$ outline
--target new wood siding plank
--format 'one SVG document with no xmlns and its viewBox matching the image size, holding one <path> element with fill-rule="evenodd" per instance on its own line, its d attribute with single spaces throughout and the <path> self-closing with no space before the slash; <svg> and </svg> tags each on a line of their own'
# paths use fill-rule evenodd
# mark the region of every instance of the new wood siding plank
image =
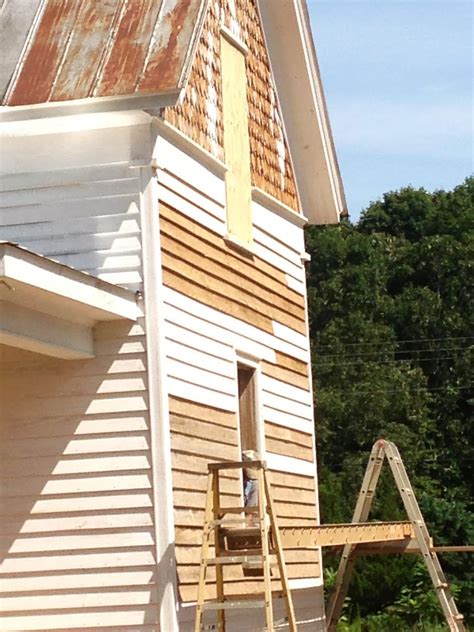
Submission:
<svg viewBox="0 0 474 632">
<path fill-rule="evenodd" d="M 172 271 L 175 279 L 177 274 L 196 285 L 221 296 L 221 300 L 231 296 L 232 300 L 230 304 L 235 306 L 233 312 L 248 306 L 255 314 L 254 318 L 263 319 L 267 317 L 282 323 L 300 333 L 305 333 L 304 310 L 299 317 L 295 317 L 277 307 L 278 299 L 274 301 L 273 305 L 262 300 L 257 296 L 265 296 L 265 292 L 245 291 L 245 280 L 240 284 L 243 289 L 235 284 L 230 284 L 227 278 L 232 274 L 223 270 L 213 270 L 212 266 L 206 264 L 203 258 L 199 257 L 197 262 L 192 262 L 193 256 L 189 255 L 190 264 L 177 254 L 178 248 L 174 247 L 168 251 L 166 247 L 165 239 L 162 261 L 165 270 Z M 235 277 L 234 283 L 238 283 L 239 276 Z M 186 248 L 180 255 L 185 256 Z"/>
<path fill-rule="evenodd" d="M 201 246 L 199 251 L 193 250 L 186 241 L 181 242 L 182 236 L 178 239 L 173 236 L 168 236 L 163 232 L 162 244 L 164 251 L 171 257 L 203 271 L 214 279 L 213 284 L 219 286 L 219 279 L 232 286 L 232 293 L 237 301 L 242 291 L 248 292 L 250 304 L 255 301 L 255 295 L 261 299 L 255 304 L 264 303 L 263 310 L 267 310 L 270 315 L 273 311 L 272 306 L 276 307 L 283 312 L 283 319 L 286 314 L 304 322 L 304 304 L 282 298 L 263 285 L 257 285 L 252 275 L 242 274 L 236 266 L 232 264 L 230 257 L 220 256 L 219 261 L 215 258 L 212 252 L 208 253 L 207 249 Z M 298 323 L 295 328 L 300 329 L 302 324 Z M 284 288 L 280 291 L 285 292 Z"/>
<path fill-rule="evenodd" d="M 305 308 L 305 302 L 299 294 L 287 288 L 285 275 L 279 270 L 262 260 L 255 257 L 251 259 L 226 246 L 221 236 L 195 221 L 184 216 L 179 210 L 163 203 L 160 208 L 162 225 L 164 233 L 178 239 L 188 247 L 198 252 L 202 251 L 204 242 L 206 255 L 217 263 L 225 264 L 227 268 L 236 270 L 244 277 L 251 278 L 258 286 L 271 291 L 300 307 Z"/>
<path fill-rule="evenodd" d="M 169 269 L 164 269 L 163 277 L 165 285 L 191 298 L 223 312 L 243 321 L 254 325 L 269 333 L 273 333 L 272 319 L 259 314 L 242 304 L 237 303 L 227 297 L 225 293 L 219 293 L 202 285 L 189 281 L 186 274 L 178 273 L 174 272 L 174 262 L 172 261 Z"/>
<path fill-rule="evenodd" d="M 261 364 L 263 374 L 285 383 L 301 388 L 309 392 L 309 380 L 307 375 L 300 375 L 300 374 L 263 360 Z"/>
</svg>

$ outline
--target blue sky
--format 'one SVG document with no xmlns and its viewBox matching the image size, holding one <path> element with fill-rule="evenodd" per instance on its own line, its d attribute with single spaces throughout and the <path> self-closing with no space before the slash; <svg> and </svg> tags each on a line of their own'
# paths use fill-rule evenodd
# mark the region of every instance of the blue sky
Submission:
<svg viewBox="0 0 474 632">
<path fill-rule="evenodd" d="M 384 193 L 410 184 L 416 187 L 422 186 L 429 190 L 453 188 L 473 172 L 473 4 L 466 0 L 307 0 L 328 107 L 351 218 L 356 221 L 361 210 Z"/>
</svg>

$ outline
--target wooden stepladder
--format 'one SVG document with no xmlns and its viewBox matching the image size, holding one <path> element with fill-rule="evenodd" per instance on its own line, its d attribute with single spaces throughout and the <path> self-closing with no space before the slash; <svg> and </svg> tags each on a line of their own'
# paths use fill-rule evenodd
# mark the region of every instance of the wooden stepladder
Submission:
<svg viewBox="0 0 474 632">
<path fill-rule="evenodd" d="M 289 632 L 297 632 L 294 610 L 285 564 L 281 539 L 277 524 L 270 486 L 268 480 L 265 461 L 246 461 L 240 462 L 212 463 L 208 465 L 208 481 L 196 611 L 195 632 L 200 632 L 206 629 L 203 625 L 203 616 L 205 611 L 213 611 L 217 613 L 217 625 L 210 626 L 210 629 L 226 632 L 226 611 L 236 609 L 265 608 L 266 632 L 274 632 L 271 575 L 271 559 L 276 557 L 286 610 Z M 257 472 L 258 492 L 258 507 L 220 507 L 220 473 L 224 470 L 241 470 L 245 467 Z M 233 597 L 225 594 L 223 567 L 226 564 L 235 564 L 256 565 L 263 571 L 264 599 L 260 595 L 249 597 Z M 212 565 L 216 568 L 216 600 L 206 600 L 206 591 L 207 569 Z M 254 516 L 254 526 L 247 526 L 248 516 Z M 216 557 L 209 557 L 209 551 L 213 542 Z M 234 517 L 227 518 L 228 513 Z"/>
<path fill-rule="evenodd" d="M 403 502 L 408 517 L 412 525 L 416 543 L 426 565 L 435 589 L 445 617 L 451 632 L 464 632 L 463 617 L 459 612 L 450 590 L 436 552 L 432 550 L 431 538 L 421 512 L 398 449 L 394 443 L 380 439 L 374 445 L 369 460 L 351 523 L 366 523 L 371 507 L 376 487 L 385 458 L 387 459 Z M 344 547 L 327 613 L 327 632 L 335 632 L 338 619 L 340 617 L 357 555 L 357 545 L 349 544 Z"/>
</svg>

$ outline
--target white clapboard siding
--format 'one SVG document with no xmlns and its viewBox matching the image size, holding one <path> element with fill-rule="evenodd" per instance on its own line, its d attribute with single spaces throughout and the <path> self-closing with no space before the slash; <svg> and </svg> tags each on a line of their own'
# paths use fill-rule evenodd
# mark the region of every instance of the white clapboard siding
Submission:
<svg viewBox="0 0 474 632">
<path fill-rule="evenodd" d="M 192 186 L 189 181 L 187 182 L 168 171 L 161 169 L 157 173 L 159 183 L 168 190 L 173 191 L 189 202 L 207 213 L 212 215 L 221 221 L 225 221 L 226 214 L 224 205 L 218 203 L 204 191 L 202 191 L 202 185 L 199 190 Z"/>
<path fill-rule="evenodd" d="M 145 324 L 116 321 L 95 326 L 95 358 L 87 361 L 64 361 L 31 355 L 29 361 L 10 359 L 0 376 L 3 383 L 1 407 L 3 420 L 0 427 L 1 471 L 0 528 L 2 609 L 5 613 L 0 627 L 5 630 L 130 629 L 138 625 L 142 631 L 157 629 L 156 539 L 154 517 L 147 384 Z M 128 162 L 104 164 L 105 149 L 96 144 L 87 144 L 99 136 L 81 134 L 81 146 L 64 155 L 59 152 L 54 167 L 52 156 L 30 173 L 13 173 L 0 178 L 0 239 L 9 240 L 75 268 L 134 290 L 143 290 L 140 221 L 140 184 L 137 170 L 129 168 Z M 113 134 L 109 131 L 101 135 L 110 147 Z M 118 142 L 118 159 L 127 149 Z M 29 161 L 20 157 L 18 164 Z"/>
<path fill-rule="evenodd" d="M 171 206 L 190 218 L 200 223 L 209 229 L 222 236 L 226 235 L 226 224 L 224 220 L 217 218 L 212 214 L 207 212 L 163 185 L 159 183 L 158 192 L 160 201 Z"/>
<path fill-rule="evenodd" d="M 126 163 L 116 163 L 58 169 L 44 172 L 10 174 L 0 178 L 0 186 L 3 190 L 0 200 L 0 238 L 18 243 L 35 252 L 54 258 L 67 265 L 98 275 L 109 272 L 114 274 L 107 279 L 134 289 L 141 289 L 141 249 L 139 203 L 140 186 L 136 170 L 130 169 Z"/>
<path fill-rule="evenodd" d="M 264 206 L 260 203 L 253 201 L 252 206 L 254 228 L 272 237 L 280 245 L 296 254 L 300 257 L 302 252 L 304 252 L 304 233 L 301 227 L 297 226 Z M 294 260 L 300 262 L 300 260 Z"/>
<path fill-rule="evenodd" d="M 185 321 L 189 322 L 196 322 L 197 330 L 206 334 L 212 330 L 217 336 L 217 327 L 227 331 L 225 335 L 221 333 L 217 340 L 223 340 L 230 341 L 236 349 L 245 350 L 254 342 L 260 352 L 252 354 L 268 361 L 274 361 L 276 350 L 306 362 L 309 356 L 309 342 L 306 337 L 285 326 L 274 322 L 275 335 L 263 331 L 257 327 L 244 322 L 234 317 L 216 310 L 165 286 L 163 290 L 165 301 L 165 313 L 168 321 L 173 320 L 177 308 L 186 314 Z M 248 349 L 247 353 L 253 353 Z"/>
<path fill-rule="evenodd" d="M 169 172 L 198 191 L 202 192 L 219 206 L 224 207 L 226 198 L 225 189 L 225 182 L 223 177 L 212 172 L 204 165 L 194 158 L 188 155 L 174 144 L 162 137 L 158 137 L 155 149 L 156 160 L 159 167 L 163 170 Z"/>
</svg>

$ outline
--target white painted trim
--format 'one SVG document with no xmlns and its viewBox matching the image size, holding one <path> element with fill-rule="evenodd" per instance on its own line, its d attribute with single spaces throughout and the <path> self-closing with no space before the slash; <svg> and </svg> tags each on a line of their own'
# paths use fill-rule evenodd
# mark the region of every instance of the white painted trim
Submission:
<svg viewBox="0 0 474 632">
<path fill-rule="evenodd" d="M 171 444 L 165 348 L 165 327 L 163 303 L 163 292 L 160 238 L 158 185 L 155 175 L 150 168 L 140 168 L 143 266 L 145 301 L 145 324 L 147 344 L 148 383 L 151 440 L 155 535 L 157 562 L 157 580 L 160 597 L 160 628 L 169 632 L 178 632 L 177 606 L 178 598 L 176 579 L 176 560 L 174 546 L 175 537 L 172 480 Z"/>
<path fill-rule="evenodd" d="M 227 27 L 222 23 L 220 29 L 221 34 L 229 43 L 235 47 L 245 56 L 248 56 L 249 50 L 245 43 Z"/>
<path fill-rule="evenodd" d="M 117 111 L 105 113 L 85 114 L 79 114 L 67 116 L 55 117 L 45 120 L 34 119 L 5 122 L 0 125 L 0 133 L 2 138 L 19 137 L 27 137 L 41 135 L 94 130 L 124 127 L 143 125 L 150 125 L 152 118 L 149 114 L 138 110 L 130 111 Z"/>
<path fill-rule="evenodd" d="M 286 473 L 297 474 L 314 478 L 316 469 L 316 464 L 313 462 L 273 453 L 267 452 L 266 457 L 267 464 L 269 469 Z"/>
<path fill-rule="evenodd" d="M 274 212 L 281 217 L 289 221 L 299 227 L 304 227 L 308 222 L 308 218 L 299 213 L 273 196 L 267 193 L 259 187 L 254 186 L 252 189 L 252 200 L 257 203 Z"/>
<path fill-rule="evenodd" d="M 255 371 L 255 418 L 257 430 L 257 452 L 262 456 L 266 454 L 265 427 L 263 409 L 262 386 L 262 375 L 260 362 L 261 358 L 257 358 L 253 355 L 241 350 L 235 349 L 235 375 L 237 379 L 238 364 L 251 368 Z M 241 448 L 240 443 L 240 418 L 238 414 L 238 424 L 239 448 Z"/>
<path fill-rule="evenodd" d="M 162 136 L 166 140 L 172 143 L 184 152 L 208 168 L 215 174 L 223 177 L 228 169 L 227 165 L 172 125 L 158 117 L 153 118 L 153 126 L 158 136 Z M 166 164 L 160 157 L 156 155 L 156 144 L 153 154 L 153 163 L 155 167 L 157 166 L 166 168 Z"/>
<path fill-rule="evenodd" d="M 125 96 L 97 97 L 60 102 L 52 102 L 22 106 L 4 106 L 0 108 L 0 121 L 5 122 L 47 118 L 52 117 L 105 112 L 114 112 L 118 110 L 147 110 L 157 114 L 161 108 L 176 105 L 181 91 L 177 90 L 167 93 L 144 95 L 140 94 Z"/>
</svg>

